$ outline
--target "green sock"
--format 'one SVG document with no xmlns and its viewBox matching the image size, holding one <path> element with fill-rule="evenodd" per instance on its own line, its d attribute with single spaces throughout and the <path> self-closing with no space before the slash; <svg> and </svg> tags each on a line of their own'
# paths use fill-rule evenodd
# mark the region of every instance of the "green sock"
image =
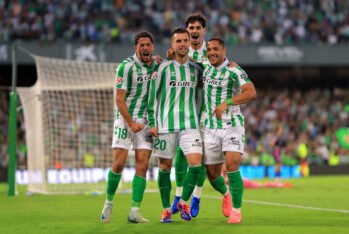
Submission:
<svg viewBox="0 0 349 234">
<path fill-rule="evenodd" d="M 146 186 L 146 179 L 142 177 L 135 175 L 133 180 L 132 187 L 133 191 L 132 196 L 132 207 L 140 207 L 141 202 L 143 198 L 143 196 Z"/>
<path fill-rule="evenodd" d="M 243 181 L 239 169 L 238 171 L 230 172 L 227 173 L 229 181 L 229 187 L 232 198 L 233 207 L 236 208 L 241 208 L 242 202 L 243 191 L 244 191 Z"/>
<path fill-rule="evenodd" d="M 199 187 L 203 187 L 206 177 L 206 168 L 204 164 L 203 163 L 201 169 L 198 180 L 196 184 Z"/>
<path fill-rule="evenodd" d="M 114 173 L 110 168 L 108 175 L 107 187 L 106 194 L 106 198 L 108 201 L 112 201 L 114 197 L 116 191 L 118 187 L 119 183 L 121 179 L 121 172 L 120 174 Z"/>
<path fill-rule="evenodd" d="M 174 165 L 175 169 L 176 185 L 177 187 L 181 187 L 183 186 L 184 178 L 186 174 L 188 165 L 186 157 L 180 147 L 177 147 L 175 161 Z"/>
<path fill-rule="evenodd" d="M 218 178 L 212 181 L 210 181 L 210 183 L 214 189 L 221 193 L 223 195 L 225 195 L 227 191 L 227 187 L 226 187 L 224 178 L 223 176 L 219 176 Z"/>
<path fill-rule="evenodd" d="M 163 208 L 169 208 L 171 207 L 170 202 L 171 182 L 170 179 L 170 174 L 171 170 L 167 170 L 165 171 L 159 170 L 158 177 L 158 185 L 162 202 Z"/>
<path fill-rule="evenodd" d="M 201 168 L 201 164 L 200 166 L 189 166 L 188 172 L 187 173 L 184 179 L 183 189 L 183 193 L 182 194 L 181 199 L 185 201 L 188 201 L 190 197 L 191 196 L 198 179 Z"/>
</svg>

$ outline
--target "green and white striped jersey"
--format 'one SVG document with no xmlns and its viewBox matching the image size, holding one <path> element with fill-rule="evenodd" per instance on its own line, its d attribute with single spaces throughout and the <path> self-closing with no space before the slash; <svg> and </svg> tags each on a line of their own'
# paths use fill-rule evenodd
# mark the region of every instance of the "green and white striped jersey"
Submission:
<svg viewBox="0 0 349 234">
<path fill-rule="evenodd" d="M 222 119 L 218 119 L 214 116 L 212 114 L 215 109 L 219 105 L 227 99 L 237 95 L 242 92 L 241 91 L 240 87 L 245 84 L 250 82 L 250 81 L 245 71 L 239 66 L 235 67 L 229 67 L 229 61 L 226 59 L 222 65 L 216 68 L 210 65 L 205 66 L 203 73 L 203 83 L 204 111 L 203 115 L 204 119 L 204 124 L 205 128 L 214 129 L 221 129 L 226 128 L 230 126 L 244 126 L 244 118 L 240 111 L 240 107 L 236 105 L 229 106 L 226 112 L 222 114 Z"/>
<path fill-rule="evenodd" d="M 189 51 L 188 55 L 192 58 L 197 62 L 201 62 L 206 61 L 208 60 L 207 56 L 206 43 L 207 42 L 203 41 L 202 47 L 197 50 L 195 50 L 190 47 L 189 46 Z"/>
<path fill-rule="evenodd" d="M 121 89 L 126 90 L 126 99 L 125 101 L 129 112 L 132 118 L 146 118 L 147 116 L 148 93 L 150 84 L 151 76 L 155 68 L 155 62 L 150 66 L 143 64 L 137 57 L 135 53 L 134 55 L 126 59 L 120 64 L 116 70 L 115 77 L 116 89 Z M 122 116 L 121 115 L 116 105 L 115 106 L 115 113 L 114 115 L 116 119 Z"/>
<path fill-rule="evenodd" d="M 181 130 L 198 128 L 198 114 L 196 102 L 197 90 L 197 84 L 201 71 L 198 65 L 189 61 L 182 65 L 174 60 L 169 60 L 162 63 L 153 75 L 149 95 L 148 111 L 149 125 L 150 128 L 157 126 L 160 133 L 176 132 Z"/>
<path fill-rule="evenodd" d="M 201 47 L 197 50 L 192 49 L 192 47 L 189 47 L 189 51 L 188 55 L 200 64 L 203 63 L 208 63 L 208 60 L 206 47 L 206 43 L 204 40 L 203 43 Z M 202 111 L 202 88 L 200 87 L 198 87 L 197 106 L 198 106 L 199 114 L 200 127 L 204 126 L 203 125 L 202 118 L 201 119 Z"/>
</svg>

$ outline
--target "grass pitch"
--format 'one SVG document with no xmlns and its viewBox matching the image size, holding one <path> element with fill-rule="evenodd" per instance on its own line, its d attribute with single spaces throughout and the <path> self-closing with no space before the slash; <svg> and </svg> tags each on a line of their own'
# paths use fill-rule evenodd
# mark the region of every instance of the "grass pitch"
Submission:
<svg viewBox="0 0 349 234">
<path fill-rule="evenodd" d="M 219 194 L 212 189 L 206 180 L 204 187 L 200 213 L 198 217 L 189 222 L 182 221 L 179 215 L 174 215 L 172 224 L 160 224 L 160 218 L 162 209 L 159 192 L 145 193 L 141 209 L 142 214 L 150 220 L 150 224 L 127 224 L 127 217 L 131 203 L 131 195 L 127 193 L 116 195 L 113 212 L 113 221 L 109 224 L 102 224 L 99 220 L 100 213 L 105 199 L 105 195 L 94 196 L 90 195 L 40 195 L 26 196 L 25 187 L 19 187 L 19 195 L 15 197 L 7 197 L 7 184 L 0 184 L 0 233 L 7 233 L 128 233 L 200 233 L 204 234 L 215 233 L 232 233 L 237 234 L 244 233 L 249 234 L 298 233 L 330 234 L 349 233 L 349 176 L 324 176 L 299 179 L 286 180 L 293 183 L 293 188 L 279 188 L 245 189 L 243 207 L 243 222 L 238 225 L 228 225 L 221 212 L 221 199 Z M 147 189 L 157 189 L 156 183 L 152 182 L 147 184 Z M 123 189 L 129 188 L 130 184 L 124 184 Z"/>
</svg>

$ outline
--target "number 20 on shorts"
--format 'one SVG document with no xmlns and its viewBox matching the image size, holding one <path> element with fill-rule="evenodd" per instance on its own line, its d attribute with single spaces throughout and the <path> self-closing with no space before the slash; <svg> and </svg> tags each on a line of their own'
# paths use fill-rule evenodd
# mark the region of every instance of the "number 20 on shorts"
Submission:
<svg viewBox="0 0 349 234">
<path fill-rule="evenodd" d="M 159 149 L 161 150 L 165 150 L 166 148 L 166 142 L 165 140 L 155 139 L 154 146 L 153 145 L 154 149 L 159 150 Z"/>
</svg>

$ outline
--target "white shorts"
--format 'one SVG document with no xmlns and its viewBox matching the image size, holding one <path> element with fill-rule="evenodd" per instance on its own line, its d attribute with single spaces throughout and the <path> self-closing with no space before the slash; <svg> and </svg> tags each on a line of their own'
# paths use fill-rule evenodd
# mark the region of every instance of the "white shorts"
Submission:
<svg viewBox="0 0 349 234">
<path fill-rule="evenodd" d="M 126 123 L 123 118 L 119 118 L 114 121 L 114 127 L 112 143 L 112 148 L 116 149 L 114 148 L 130 149 L 130 148 L 133 143 L 133 148 L 131 148 L 135 150 L 138 149 L 143 149 L 152 150 L 153 146 L 152 147 L 153 143 L 152 136 L 149 134 L 148 129 L 149 131 L 149 126 L 146 118 L 141 118 L 133 119 L 136 123 L 140 123 L 144 124 L 144 128 L 140 131 L 136 133 L 133 133 L 132 131 Z"/>
<path fill-rule="evenodd" d="M 176 154 L 176 147 L 179 146 L 182 150 L 185 155 L 196 153 L 201 154 L 203 153 L 202 142 L 199 129 L 188 129 L 179 132 L 171 133 L 165 133 L 159 134 L 158 138 L 154 138 L 153 151 L 153 155 L 157 157 L 168 159 L 172 159 Z"/>
<path fill-rule="evenodd" d="M 205 129 L 204 140 L 204 156 L 205 154 L 204 161 L 205 165 L 220 164 L 225 162 L 224 152 L 239 152 L 242 156 L 244 149 L 245 131 L 244 127 L 238 126 L 237 127 L 233 127 L 225 129 Z"/>
</svg>

